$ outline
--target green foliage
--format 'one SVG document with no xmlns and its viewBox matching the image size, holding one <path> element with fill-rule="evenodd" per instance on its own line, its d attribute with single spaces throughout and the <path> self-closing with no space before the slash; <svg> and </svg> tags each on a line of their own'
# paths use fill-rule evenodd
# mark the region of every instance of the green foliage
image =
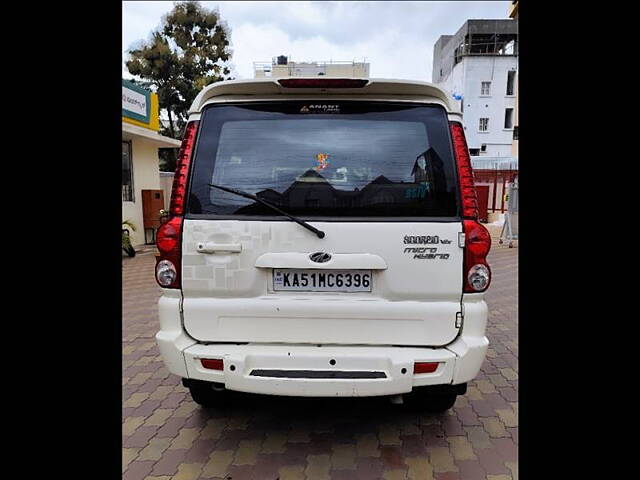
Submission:
<svg viewBox="0 0 640 480">
<path fill-rule="evenodd" d="M 133 231 L 137 231 L 136 230 L 135 224 L 131 221 L 129 220 L 126 220 L 122 221 L 122 229 L 129 228 Z"/>
<path fill-rule="evenodd" d="M 173 10 L 163 17 L 162 25 L 159 31 L 152 32 L 151 38 L 137 47 L 129 50 L 129 59 L 126 63 L 129 72 L 154 89 L 158 95 L 160 109 L 166 111 L 169 119 L 169 128 L 162 127 L 161 133 L 170 137 L 180 139 L 188 117 L 188 109 L 200 90 L 211 83 L 227 79 L 230 72 L 227 62 L 232 58 L 229 46 L 230 29 L 221 20 L 217 11 L 204 8 L 198 1 L 175 2 Z M 172 157 L 168 154 L 164 163 L 171 163 Z"/>
<path fill-rule="evenodd" d="M 135 225 L 129 220 L 123 220 L 122 223 L 122 249 L 131 248 L 131 242 L 129 232 L 127 229 L 131 229 L 132 231 L 136 231 Z"/>
<path fill-rule="evenodd" d="M 175 172 L 177 165 L 177 153 L 175 148 L 158 148 L 158 156 L 160 161 L 159 166 L 160 171 L 167 172 Z"/>
</svg>

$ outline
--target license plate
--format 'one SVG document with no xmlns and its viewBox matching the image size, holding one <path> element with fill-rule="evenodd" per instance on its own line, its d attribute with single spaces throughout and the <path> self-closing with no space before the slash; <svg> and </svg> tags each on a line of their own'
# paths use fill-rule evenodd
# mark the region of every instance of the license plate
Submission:
<svg viewBox="0 0 640 480">
<path fill-rule="evenodd" d="M 370 270 L 316 270 L 294 269 L 273 269 L 273 291 L 302 291 L 325 292 L 371 292 L 372 288 L 372 275 Z"/>
</svg>

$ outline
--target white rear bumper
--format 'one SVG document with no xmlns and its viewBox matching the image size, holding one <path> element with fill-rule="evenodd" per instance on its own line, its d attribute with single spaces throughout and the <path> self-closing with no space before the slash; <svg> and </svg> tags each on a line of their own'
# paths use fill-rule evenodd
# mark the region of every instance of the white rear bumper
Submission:
<svg viewBox="0 0 640 480">
<path fill-rule="evenodd" d="M 174 314 L 179 316 L 177 299 L 162 297 L 160 301 L 160 316 L 161 330 L 156 336 L 162 357 L 171 372 L 182 377 L 224 384 L 227 389 L 252 393 L 294 396 L 376 396 L 408 393 L 415 387 L 430 385 L 457 384 L 467 382 L 476 376 L 483 362 L 489 343 L 483 332 L 487 313 L 485 301 L 475 301 L 465 304 L 465 328 L 462 335 L 447 347 L 428 348 L 379 346 L 256 344 L 233 345 L 227 344 L 199 344 L 182 332 L 179 321 L 171 320 Z M 413 362 L 439 362 L 438 368 L 433 373 L 413 374 Z M 205 358 L 223 359 L 225 370 L 210 370 L 203 367 L 200 360 Z"/>
<path fill-rule="evenodd" d="M 455 355 L 449 351 L 408 348 L 324 346 L 254 345 L 214 346 L 196 345 L 185 350 L 185 360 L 189 378 L 224 383 L 227 389 L 245 392 L 297 396 L 371 396 L 395 394 L 410 392 L 415 385 L 424 385 L 450 383 L 454 371 Z M 437 370 L 432 373 L 413 376 L 413 363 L 417 361 L 439 362 Z M 224 371 L 207 370 L 201 366 L 201 358 L 224 358 Z M 370 378 L 311 378 L 311 372 L 320 372 L 324 377 L 334 375 L 338 377 L 358 376 Z M 283 374 L 290 378 L 282 378 Z"/>
</svg>

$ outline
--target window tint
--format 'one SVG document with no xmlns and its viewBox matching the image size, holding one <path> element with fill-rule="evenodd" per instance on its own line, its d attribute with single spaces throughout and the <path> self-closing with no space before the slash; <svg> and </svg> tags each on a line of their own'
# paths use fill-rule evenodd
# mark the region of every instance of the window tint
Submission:
<svg viewBox="0 0 640 480">
<path fill-rule="evenodd" d="M 209 187 L 209 183 L 240 189 L 256 195 L 292 214 L 315 217 L 384 217 L 457 216 L 456 185 L 446 114 L 440 107 L 349 102 L 274 102 L 241 106 L 214 106 L 204 110 L 194 162 L 189 209 L 192 214 L 274 216 L 273 210 L 251 200 Z"/>
</svg>

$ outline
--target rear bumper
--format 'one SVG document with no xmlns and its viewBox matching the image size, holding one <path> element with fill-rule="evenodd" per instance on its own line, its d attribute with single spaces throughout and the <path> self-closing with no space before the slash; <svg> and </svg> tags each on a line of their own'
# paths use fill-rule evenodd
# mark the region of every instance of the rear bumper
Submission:
<svg viewBox="0 0 640 480">
<path fill-rule="evenodd" d="M 160 301 L 160 316 L 161 330 L 156 336 L 162 357 L 171 372 L 182 377 L 223 384 L 230 390 L 252 393 L 294 396 L 342 396 L 347 397 L 392 395 L 410 392 L 416 386 L 462 384 L 474 378 L 480 369 L 486 353 L 488 341 L 484 334 L 484 325 L 486 321 L 486 304 L 482 301 L 474 301 L 465 306 L 465 322 L 468 332 L 446 347 L 429 348 L 380 346 L 256 344 L 231 345 L 227 344 L 201 344 L 186 335 L 170 311 L 179 316 L 177 299 L 162 297 Z M 413 362 L 438 362 L 438 367 L 433 373 L 413 374 Z M 200 359 L 223 359 L 224 370 L 210 370 L 203 367 Z"/>
<path fill-rule="evenodd" d="M 250 345 L 221 345 L 215 346 L 195 345 L 185 350 L 185 360 L 189 378 L 224 383 L 227 389 L 244 392 L 296 396 L 377 396 L 410 392 L 414 385 L 428 385 L 450 383 L 455 365 L 455 355 L 449 351 L 408 348 L 324 346 Z M 413 363 L 417 358 L 421 361 L 440 362 L 436 371 L 428 374 L 413 375 Z M 347 377 L 349 372 L 361 377 L 367 373 L 374 374 L 377 378 L 311 378 L 307 371 L 332 372 L 339 377 Z M 224 371 L 205 370 L 201 364 L 201 358 L 224 358 Z M 287 379 L 277 375 L 288 375 Z"/>
</svg>

